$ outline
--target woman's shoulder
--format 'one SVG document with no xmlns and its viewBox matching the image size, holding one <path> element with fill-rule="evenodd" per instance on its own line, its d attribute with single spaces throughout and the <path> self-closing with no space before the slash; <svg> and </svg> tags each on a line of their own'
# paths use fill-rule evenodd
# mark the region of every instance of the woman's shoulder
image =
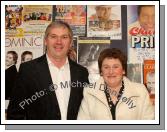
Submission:
<svg viewBox="0 0 167 132">
<path fill-rule="evenodd" d="M 87 94 L 95 96 L 99 94 L 104 92 L 105 85 L 104 81 L 102 77 L 100 77 L 96 82 L 88 84 L 88 85 L 84 87 L 84 94 Z"/>
<path fill-rule="evenodd" d="M 140 83 L 133 82 L 131 81 L 126 77 L 124 77 L 124 80 L 123 78 L 125 85 L 125 86 L 128 90 L 129 88 L 129 91 L 133 91 L 138 94 L 141 95 L 141 94 L 144 95 L 148 93 L 148 92 L 144 84 Z"/>
</svg>

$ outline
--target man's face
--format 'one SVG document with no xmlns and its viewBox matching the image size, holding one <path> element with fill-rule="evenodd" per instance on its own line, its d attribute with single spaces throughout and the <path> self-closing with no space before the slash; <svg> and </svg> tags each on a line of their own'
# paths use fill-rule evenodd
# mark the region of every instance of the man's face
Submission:
<svg viewBox="0 0 167 132">
<path fill-rule="evenodd" d="M 101 21 L 105 21 L 109 20 L 111 13 L 111 7 L 97 6 L 96 9 L 96 13 L 97 15 L 99 20 Z"/>
<path fill-rule="evenodd" d="M 25 62 L 32 60 L 33 56 L 30 54 L 26 54 L 24 59 L 24 63 Z"/>
<path fill-rule="evenodd" d="M 49 33 L 47 38 L 45 40 L 45 44 L 47 47 L 47 54 L 53 58 L 56 59 L 63 59 L 67 57 L 67 54 L 71 46 L 71 37 L 70 37 L 68 29 L 63 27 L 54 27 L 56 28 L 52 28 Z"/>
<path fill-rule="evenodd" d="M 153 6 L 144 6 L 146 7 L 142 7 L 141 10 L 140 14 L 138 20 L 139 18 L 139 22 L 141 26 L 142 27 L 146 30 L 149 30 L 154 31 L 155 27 L 155 7 Z"/>
<path fill-rule="evenodd" d="M 149 91 L 151 92 L 155 91 L 155 78 L 154 74 L 149 74 L 151 75 L 147 76 L 147 83 L 146 84 Z"/>
<path fill-rule="evenodd" d="M 113 28 L 116 29 L 120 28 L 120 21 L 118 20 L 114 20 L 112 21 L 113 25 Z"/>
<path fill-rule="evenodd" d="M 13 59 L 13 55 L 9 53 L 9 54 L 6 55 L 6 66 L 10 66 L 16 63 L 14 61 Z"/>
</svg>

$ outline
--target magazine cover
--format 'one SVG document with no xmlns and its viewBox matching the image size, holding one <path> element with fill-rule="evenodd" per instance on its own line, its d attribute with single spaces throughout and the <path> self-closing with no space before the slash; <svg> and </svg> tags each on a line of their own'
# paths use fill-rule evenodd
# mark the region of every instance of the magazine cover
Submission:
<svg viewBox="0 0 167 132">
<path fill-rule="evenodd" d="M 153 102 L 154 105 L 155 93 L 155 60 L 145 60 L 144 63 L 144 83 L 147 88 L 148 91 L 150 95 L 150 97 Z"/>
<path fill-rule="evenodd" d="M 122 35 L 121 12 L 121 6 L 115 5 L 88 5 L 87 8 L 87 36 L 90 37 L 110 37 L 110 39 L 122 39 Z"/>
<path fill-rule="evenodd" d="M 25 34 L 25 36 L 23 37 L 6 37 L 5 40 L 5 52 L 6 56 L 5 61 L 5 101 L 5 109 L 7 109 L 9 102 L 12 89 L 14 85 L 16 79 L 17 73 L 19 69 L 20 64 L 31 60 L 43 55 L 43 35 L 36 34 L 38 35 L 32 34 Z"/>
<path fill-rule="evenodd" d="M 6 56 L 5 61 L 5 109 L 7 109 L 9 102 L 12 89 L 14 85 L 16 79 L 17 73 L 19 69 L 20 64 L 31 60 L 43 55 L 43 35 L 41 34 L 42 35 L 36 34 L 38 35 L 32 34 L 25 34 L 25 36 L 23 37 L 5 37 L 5 52 Z"/>
<path fill-rule="evenodd" d="M 23 36 L 23 30 L 22 26 L 23 20 L 22 12 L 23 10 L 23 6 L 21 5 L 5 5 L 5 35 L 8 36 L 12 37 L 13 35 L 13 37 L 16 36 Z"/>
<path fill-rule="evenodd" d="M 23 32 L 28 33 L 44 33 L 46 28 L 50 23 L 52 19 L 52 6 L 50 5 L 24 5 L 23 12 L 24 27 L 25 31 Z"/>
<path fill-rule="evenodd" d="M 5 50 L 6 56 L 7 58 L 7 53 L 10 51 L 14 51 L 17 56 L 18 56 L 16 61 L 17 61 L 16 65 L 17 69 L 19 69 L 20 63 L 34 59 L 42 55 L 43 55 L 43 34 L 25 34 L 25 36 L 23 37 L 6 37 L 5 40 Z"/>
<path fill-rule="evenodd" d="M 100 77 L 98 67 L 98 58 L 101 51 L 105 49 L 110 47 L 110 38 L 108 37 L 96 37 L 98 38 L 94 37 L 93 38 L 89 37 L 91 38 L 85 37 L 79 37 L 78 44 L 78 63 L 82 65 L 88 69 L 89 73 L 89 80 L 92 84 L 94 82 Z"/>
<path fill-rule="evenodd" d="M 86 6 L 84 5 L 57 5 L 53 6 L 53 21 L 60 20 L 67 22 L 71 27 L 75 36 L 77 35 L 84 36 L 85 36 L 86 29 L 85 31 L 86 23 Z"/>
<path fill-rule="evenodd" d="M 129 63 L 143 63 L 144 60 L 149 59 L 154 59 L 155 57 L 155 43 L 154 39 L 155 33 L 154 27 L 155 29 L 155 6 L 151 5 L 128 5 L 127 8 L 127 12 L 128 18 L 127 16 L 128 26 L 128 59 Z"/>
<path fill-rule="evenodd" d="M 139 83 L 143 83 L 143 67 L 142 63 L 134 63 L 136 64 L 129 63 L 127 66 L 127 76 L 131 81 Z"/>
</svg>

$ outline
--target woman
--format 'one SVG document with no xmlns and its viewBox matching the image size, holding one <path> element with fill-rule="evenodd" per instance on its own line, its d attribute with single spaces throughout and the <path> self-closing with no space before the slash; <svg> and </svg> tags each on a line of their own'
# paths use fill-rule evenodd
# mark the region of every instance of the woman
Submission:
<svg viewBox="0 0 167 132">
<path fill-rule="evenodd" d="M 152 105 L 151 104 L 148 93 L 144 85 L 142 84 L 132 82 L 125 76 L 126 72 L 127 62 L 126 56 L 118 49 L 112 48 L 114 49 L 106 49 L 101 52 L 98 61 L 99 70 L 101 75 L 100 79 L 92 86 L 92 84 L 88 86 L 84 89 L 84 97 L 82 102 L 80 108 L 78 115 L 78 119 L 85 119 L 85 120 L 89 119 L 98 120 L 98 119 L 103 120 L 107 119 L 110 120 L 145 120 L 154 119 L 154 110 Z"/>
</svg>

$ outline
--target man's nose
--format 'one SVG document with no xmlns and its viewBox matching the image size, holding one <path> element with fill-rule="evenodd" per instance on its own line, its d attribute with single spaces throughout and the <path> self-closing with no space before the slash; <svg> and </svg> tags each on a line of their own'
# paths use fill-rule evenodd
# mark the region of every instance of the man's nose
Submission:
<svg viewBox="0 0 167 132">
<path fill-rule="evenodd" d="M 153 17 L 149 17 L 148 20 L 148 24 L 152 26 L 154 25 L 154 21 L 155 21 Z"/>
<path fill-rule="evenodd" d="M 61 45 L 62 39 L 61 37 L 57 37 L 56 41 L 59 45 L 60 43 Z"/>
</svg>

